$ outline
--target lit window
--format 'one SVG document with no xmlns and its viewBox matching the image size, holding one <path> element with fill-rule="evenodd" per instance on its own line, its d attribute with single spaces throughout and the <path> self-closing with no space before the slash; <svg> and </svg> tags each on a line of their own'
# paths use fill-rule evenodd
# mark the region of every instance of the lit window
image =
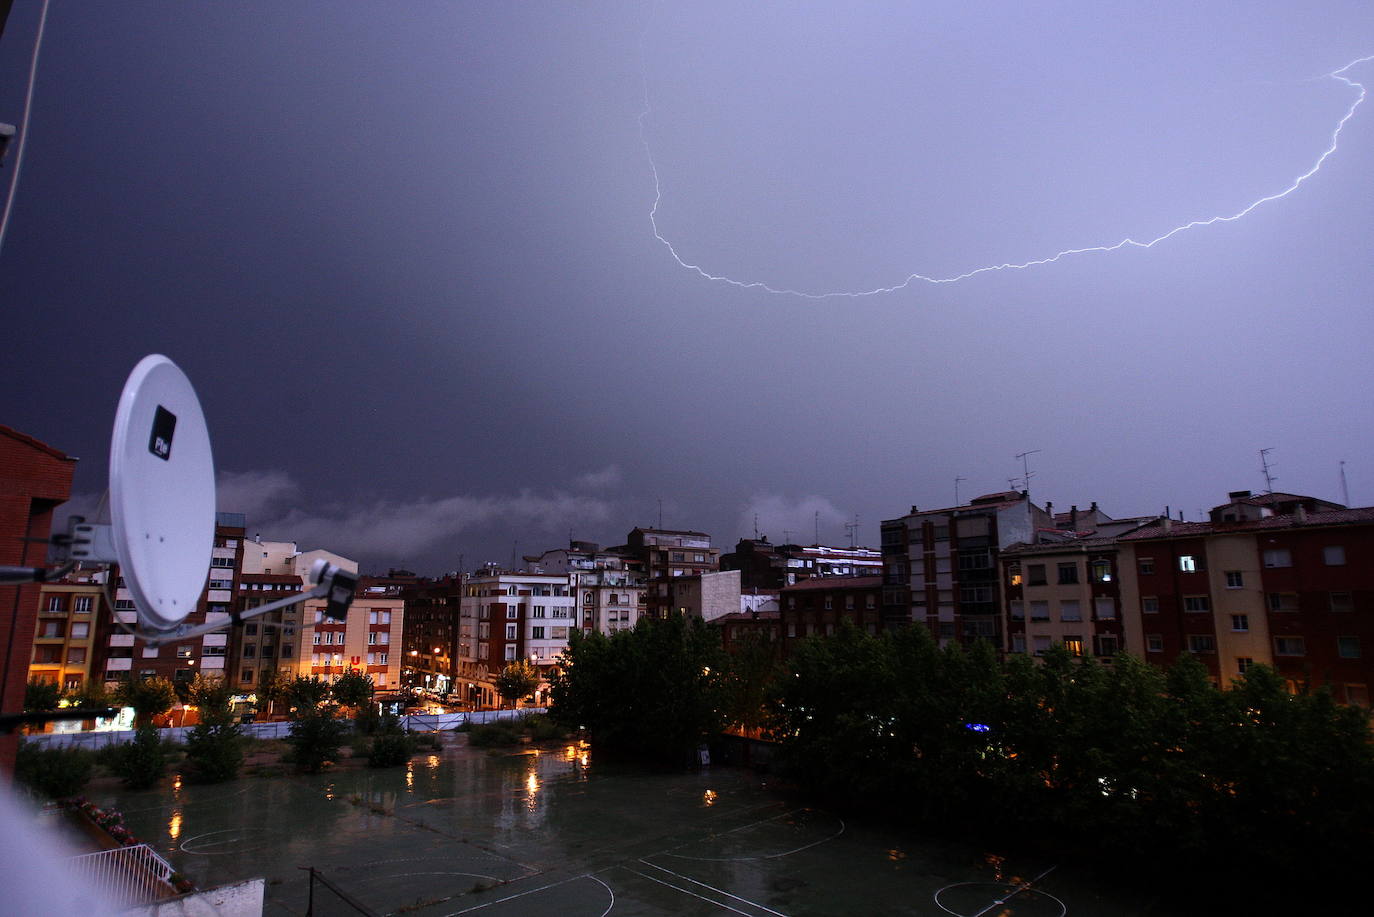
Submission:
<svg viewBox="0 0 1374 917">
<path fill-rule="evenodd" d="M 1075 635 L 1064 636 L 1063 644 L 1070 654 L 1076 657 L 1083 657 L 1083 642 L 1081 636 Z"/>
<path fill-rule="evenodd" d="M 1180 571 L 1189 573 L 1198 571 L 1199 567 L 1199 559 L 1197 555 L 1180 555 L 1178 558 L 1178 567 Z"/>
</svg>

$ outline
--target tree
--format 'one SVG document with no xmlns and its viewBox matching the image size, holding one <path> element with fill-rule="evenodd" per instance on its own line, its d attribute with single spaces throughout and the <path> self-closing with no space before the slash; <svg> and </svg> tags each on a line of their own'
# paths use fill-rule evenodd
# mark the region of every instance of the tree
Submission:
<svg viewBox="0 0 1374 917">
<path fill-rule="evenodd" d="M 276 702 L 288 702 L 291 679 L 277 669 L 265 669 L 261 674 L 259 683 L 256 693 L 259 699 L 260 704 L 265 704 L 267 714 L 271 716 Z"/>
<path fill-rule="evenodd" d="M 24 711 L 29 712 L 45 712 L 57 710 L 61 697 L 61 691 L 59 685 L 55 682 L 46 682 L 31 677 L 26 684 L 24 703 Z"/>
<path fill-rule="evenodd" d="M 517 700 L 530 694 L 537 688 L 540 680 L 537 671 L 527 662 L 521 660 L 509 663 L 497 677 L 495 683 L 499 695 L 514 706 Z"/>
<path fill-rule="evenodd" d="M 142 725 L 149 723 L 153 717 L 166 713 L 178 700 L 176 689 L 169 680 L 156 676 L 151 678 L 131 680 L 121 684 L 116 694 L 119 703 L 134 708 L 136 725 Z"/>
<path fill-rule="evenodd" d="M 154 785 L 164 775 L 166 767 L 166 754 L 157 728 L 148 723 L 138 726 L 133 740 L 116 747 L 110 765 L 115 774 L 121 777 L 125 785 L 133 789 L 145 789 Z"/>
<path fill-rule="evenodd" d="M 67 694 L 67 698 L 70 704 L 79 709 L 99 709 L 111 706 L 114 699 L 106 689 L 103 683 L 95 679 L 88 679 L 81 688 Z"/>
<path fill-rule="evenodd" d="M 350 669 L 338 678 L 334 683 L 332 687 L 333 696 L 338 703 L 346 707 L 360 708 L 367 704 L 374 694 L 374 684 L 371 677 L 355 669 Z"/>
<path fill-rule="evenodd" d="M 725 712 L 728 722 L 750 731 L 763 725 L 766 716 L 765 705 L 780 671 L 780 648 L 778 642 L 759 631 L 751 631 L 746 633 L 728 656 L 724 672 Z"/>
<path fill-rule="evenodd" d="M 345 725 L 335 717 L 333 707 L 319 707 L 306 705 L 297 707 L 293 713 L 288 740 L 293 749 L 293 759 L 298 769 L 308 773 L 317 773 L 337 758 L 344 739 Z"/>
<path fill-rule="evenodd" d="M 316 709 L 330 696 L 330 683 L 318 676 L 298 676 L 285 687 L 285 699 L 293 713 Z"/>
<path fill-rule="evenodd" d="M 231 706 L 233 690 L 222 677 L 202 675 L 197 676 L 189 688 L 189 698 L 200 710 L 200 721 L 187 736 L 187 765 L 193 779 L 208 783 L 229 780 L 237 776 L 243 760 L 242 733 L 234 719 Z"/>
</svg>

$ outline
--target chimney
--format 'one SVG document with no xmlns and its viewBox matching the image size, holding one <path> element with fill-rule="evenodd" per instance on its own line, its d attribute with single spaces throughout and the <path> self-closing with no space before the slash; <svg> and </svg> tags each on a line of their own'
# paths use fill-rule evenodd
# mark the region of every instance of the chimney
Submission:
<svg viewBox="0 0 1374 917">
<path fill-rule="evenodd" d="M 1045 505 L 1045 511 L 1052 519 L 1053 515 L 1053 505 L 1051 501 L 1047 501 Z"/>
<path fill-rule="evenodd" d="M 914 515 L 919 512 L 917 505 L 912 505 L 910 513 Z"/>
<path fill-rule="evenodd" d="M 1072 504 L 1070 514 L 1070 527 L 1073 531 L 1077 529 L 1078 513 L 1078 507 Z"/>
<path fill-rule="evenodd" d="M 1170 517 L 1166 514 L 1161 521 L 1162 527 L 1162 531 L 1166 534 L 1170 533 L 1172 524 Z"/>
<path fill-rule="evenodd" d="M 1300 503 L 1297 506 L 1295 512 L 1295 521 L 1299 524 L 1305 524 L 1308 520 L 1308 514 L 1305 506 Z"/>
<path fill-rule="evenodd" d="M 1095 514 L 1098 510 L 1098 505 L 1097 501 L 1092 501 L 1090 508 L 1090 512 Z"/>
</svg>

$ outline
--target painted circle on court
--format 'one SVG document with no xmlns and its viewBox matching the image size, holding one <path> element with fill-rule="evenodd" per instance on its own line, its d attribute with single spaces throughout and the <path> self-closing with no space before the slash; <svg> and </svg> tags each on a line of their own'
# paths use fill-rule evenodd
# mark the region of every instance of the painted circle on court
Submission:
<svg viewBox="0 0 1374 917">
<path fill-rule="evenodd" d="M 1048 893 L 1011 884 L 992 882 L 961 882 L 946 886 L 935 893 L 934 901 L 943 911 L 956 917 L 978 917 L 995 914 L 999 917 L 1065 917 L 1068 909 L 1061 900 Z"/>
</svg>

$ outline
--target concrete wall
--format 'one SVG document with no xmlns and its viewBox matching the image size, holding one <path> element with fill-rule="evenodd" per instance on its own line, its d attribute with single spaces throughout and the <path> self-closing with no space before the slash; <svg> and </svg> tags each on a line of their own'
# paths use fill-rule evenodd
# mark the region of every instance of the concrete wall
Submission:
<svg viewBox="0 0 1374 917">
<path fill-rule="evenodd" d="M 236 883 L 185 895 L 140 908 L 129 909 L 120 913 L 142 917 L 262 917 L 265 893 L 265 878 L 255 878 Z"/>
</svg>

